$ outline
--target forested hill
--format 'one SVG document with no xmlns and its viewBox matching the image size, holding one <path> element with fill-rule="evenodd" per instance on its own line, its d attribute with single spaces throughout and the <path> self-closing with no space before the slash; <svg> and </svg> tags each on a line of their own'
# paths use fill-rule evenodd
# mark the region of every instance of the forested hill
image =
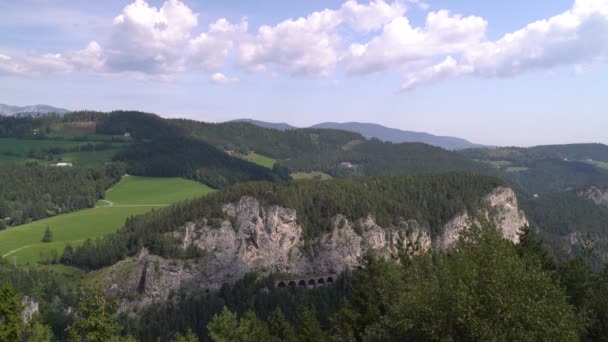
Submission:
<svg viewBox="0 0 608 342">
<path fill-rule="evenodd" d="M 410 142 L 417 143 L 423 143 L 451 150 L 458 150 L 478 147 L 482 147 L 482 145 L 472 143 L 464 139 L 454 137 L 433 135 L 428 133 L 420 132 L 406 131 L 398 129 L 386 127 L 381 125 L 369 123 L 350 122 L 344 123 L 326 122 L 310 127 L 313 128 L 336 129 L 359 133 L 367 138 L 377 138 L 383 141 L 398 143 Z"/>
<path fill-rule="evenodd" d="M 360 134 L 337 130 L 307 129 L 298 129 L 282 131 L 257 126 L 247 122 L 232 122 L 215 124 L 196 121 L 179 119 L 170 121 L 185 131 L 189 135 L 208 142 L 216 146 L 232 150 L 249 150 L 276 159 L 282 159 L 297 158 L 300 154 L 327 151 L 340 151 L 350 143 L 361 142 L 365 140 Z"/>
<path fill-rule="evenodd" d="M 461 151 L 462 155 L 471 159 L 479 161 L 500 171 L 503 178 L 508 179 L 520 189 L 531 194 L 570 190 L 585 187 L 590 185 L 608 183 L 608 146 L 601 144 L 574 144 L 570 145 L 551 145 L 526 148 L 518 148 L 514 147 L 491 149 L 473 149 Z"/>
<path fill-rule="evenodd" d="M 269 182 L 258 182 L 239 184 L 225 190 L 214 193 L 202 198 L 182 203 L 128 220 L 125 227 L 115 234 L 94 242 L 88 241 L 69 258 L 71 263 L 88 269 L 108 266 L 128 256 L 134 255 L 143 247 L 164 257 L 187 257 L 189 252 L 181 250 L 181 242 L 168 233 L 183 227 L 185 223 L 205 218 L 215 223 L 227 218 L 223 210 L 224 204 L 235 202 L 245 196 L 255 197 L 262 205 L 278 205 L 296 210 L 298 222 L 302 225 L 304 239 L 310 240 L 330 231 L 332 227 L 331 221 L 339 213 L 351 220 L 373 216 L 377 224 L 386 227 L 398 227 L 404 218 L 412 219 L 431 228 L 433 234 L 440 234 L 442 225 L 465 209 L 473 213 L 482 203 L 483 197 L 504 183 L 497 178 L 463 173 L 447 173 L 445 174 L 409 175 L 365 178 L 354 180 L 345 179 L 320 182 L 316 181 L 300 181 L 273 183 Z"/>
<path fill-rule="evenodd" d="M 115 161 L 124 161 L 127 165 L 127 173 L 137 175 L 163 177 L 182 177 L 192 179 L 206 184 L 214 188 L 222 188 L 238 182 L 266 180 L 270 181 L 285 180 L 289 179 L 289 174 L 278 166 L 272 170 L 241 159 L 235 158 L 202 141 L 188 138 L 181 138 L 168 137 L 155 139 L 149 142 L 137 142 L 130 145 L 113 157 Z"/>
<path fill-rule="evenodd" d="M 297 129 L 282 131 L 260 127 L 244 122 L 235 122 L 212 124 L 187 120 L 171 120 L 189 135 L 208 142 L 221 148 L 246 152 L 251 151 L 274 158 L 281 164 L 288 167 L 292 172 L 300 171 L 304 172 L 321 171 L 337 177 L 368 176 L 403 173 L 462 171 L 478 172 L 486 174 L 495 174 L 494 170 L 486 165 L 479 164 L 460 154 L 429 145 L 417 143 L 407 143 L 397 144 L 373 139 L 369 140 L 357 133 L 331 129 Z"/>
</svg>

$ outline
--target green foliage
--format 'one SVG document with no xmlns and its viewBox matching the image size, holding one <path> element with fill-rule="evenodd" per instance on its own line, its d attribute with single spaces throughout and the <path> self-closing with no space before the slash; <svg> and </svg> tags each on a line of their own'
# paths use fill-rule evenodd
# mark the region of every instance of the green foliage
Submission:
<svg viewBox="0 0 608 342">
<path fill-rule="evenodd" d="M 328 339 L 326 335 L 321 328 L 320 324 L 316 316 L 316 312 L 314 308 L 306 308 L 302 313 L 299 319 L 300 323 L 300 328 L 298 334 L 298 340 L 304 342 L 309 342 L 324 341 Z"/>
<path fill-rule="evenodd" d="M 433 256 L 421 255 L 413 258 L 409 266 L 383 265 L 386 261 L 374 261 L 381 264 L 370 268 L 376 273 L 373 282 L 354 283 L 355 288 L 346 309 L 337 316 L 342 336 L 351 336 L 368 341 L 391 341 L 414 340 L 490 341 L 503 340 L 532 341 L 542 340 L 563 341 L 577 340 L 577 321 L 573 307 L 567 304 L 563 289 L 535 263 L 530 262 L 519 256 L 510 242 L 502 239 L 494 227 L 487 224 L 483 228 L 472 227 L 451 254 Z M 357 297 L 370 290 L 374 291 L 362 301 Z"/>
<path fill-rule="evenodd" d="M 222 313 L 215 316 L 208 325 L 209 335 L 214 342 L 245 342 L 270 341 L 271 337 L 266 324 L 258 319 L 253 312 L 249 311 L 239 320 L 235 314 L 231 312 L 228 308 L 224 307 Z"/>
<path fill-rule="evenodd" d="M 49 326 L 41 324 L 37 319 L 33 319 L 28 325 L 26 333 L 24 335 L 24 340 L 28 342 L 47 342 L 51 341 L 52 333 L 51 329 Z"/>
<path fill-rule="evenodd" d="M 568 190 L 574 188 L 579 188 L 593 184 L 608 182 L 608 173 L 604 170 L 593 165 L 592 161 L 608 162 L 608 146 L 600 144 L 573 144 L 569 145 L 552 145 L 523 148 L 510 147 L 493 149 L 472 149 L 460 151 L 464 156 L 494 165 L 503 171 L 514 170 L 524 170 L 520 172 L 501 172 L 501 176 L 513 183 L 520 191 L 532 194 Z"/>
<path fill-rule="evenodd" d="M 174 177 L 179 176 L 195 180 L 216 188 L 222 188 L 238 182 L 260 180 L 275 180 L 288 179 L 264 167 L 238 158 L 232 157 L 209 144 L 195 139 L 169 137 L 134 144 L 117 154 L 114 159 L 118 161 L 124 161 L 127 165 L 128 173 L 138 175 L 165 177 Z"/>
<path fill-rule="evenodd" d="M 8 284 L 4 284 L 0 290 L 0 342 L 8 342 L 17 341 L 23 333 L 24 329 L 21 317 L 22 306 L 21 305 L 19 296 L 14 291 L 13 287 Z"/>
<path fill-rule="evenodd" d="M 183 135 L 180 128 L 174 125 L 170 125 L 166 120 L 156 115 L 152 114 L 134 111 L 114 111 L 108 114 L 99 116 L 97 121 L 96 132 L 103 134 L 121 135 L 128 133 L 133 137 L 137 139 L 153 139 L 170 136 L 174 137 Z"/>
<path fill-rule="evenodd" d="M 119 180 L 125 169 L 119 164 L 110 164 L 103 167 L 89 168 L 57 168 L 41 166 L 34 164 L 26 165 L 0 165 L 0 181 L 2 185 L 0 189 L 0 218 L 10 217 L 10 225 L 19 225 L 33 220 L 37 220 L 63 213 L 94 206 L 96 201 L 103 196 L 104 191 Z"/>
<path fill-rule="evenodd" d="M 111 340 L 116 334 L 118 330 L 115 317 L 111 312 L 109 304 L 107 300 L 100 289 L 90 297 L 82 299 L 79 305 L 80 316 L 76 320 L 74 324 L 69 329 L 69 341 L 103 342 Z"/>
<path fill-rule="evenodd" d="M 42 240 L 43 243 L 49 243 L 53 241 L 53 237 L 52 232 L 49 225 L 47 225 Z"/>
<path fill-rule="evenodd" d="M 280 308 L 277 308 L 271 315 L 268 319 L 268 323 L 270 334 L 280 341 L 285 342 L 296 342 L 297 340 L 296 334 L 290 322 L 286 318 L 283 312 Z"/>
<path fill-rule="evenodd" d="M 176 342 L 198 342 L 199 340 L 199 338 L 193 333 L 191 329 L 188 329 L 188 330 L 185 335 L 177 334 L 175 338 L 171 341 Z"/>
</svg>

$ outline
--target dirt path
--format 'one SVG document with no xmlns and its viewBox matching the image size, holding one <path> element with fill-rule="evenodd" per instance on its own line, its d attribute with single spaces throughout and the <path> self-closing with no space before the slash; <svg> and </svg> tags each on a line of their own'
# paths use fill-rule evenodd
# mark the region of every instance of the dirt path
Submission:
<svg viewBox="0 0 608 342">
<path fill-rule="evenodd" d="M 96 208 L 111 207 L 115 204 L 114 203 L 110 201 L 103 199 L 98 200 L 101 202 L 104 202 L 108 204 L 107 206 L 96 206 Z"/>
<path fill-rule="evenodd" d="M 31 245 L 27 245 L 14 250 L 9 252 L 8 253 L 3 255 L 2 258 L 6 258 L 6 257 L 19 251 L 30 247 L 34 245 L 32 243 Z"/>
</svg>

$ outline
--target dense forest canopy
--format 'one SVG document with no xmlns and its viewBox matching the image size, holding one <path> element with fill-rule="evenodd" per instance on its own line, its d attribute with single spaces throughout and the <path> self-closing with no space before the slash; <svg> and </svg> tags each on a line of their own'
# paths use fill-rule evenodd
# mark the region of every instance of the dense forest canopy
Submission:
<svg viewBox="0 0 608 342">
<path fill-rule="evenodd" d="M 120 164 L 110 164 L 103 167 L 89 168 L 67 168 L 42 166 L 35 164 L 20 165 L 0 164 L 0 179 L 5 180 L 0 187 L 0 218 L 4 224 L 17 225 L 71 211 L 94 206 L 97 200 L 103 197 L 104 191 L 119 180 L 124 173 L 124 166 Z"/>
<path fill-rule="evenodd" d="M 247 161 L 233 157 L 202 141 L 186 138 L 167 137 L 155 139 L 149 142 L 135 142 L 114 156 L 115 161 L 126 162 L 128 174 L 162 177 L 173 177 L 177 176 L 192 179 L 206 184 L 214 188 L 222 188 L 239 182 L 268 180 L 267 181 L 290 179 L 286 172 L 281 172 L 278 166 L 271 170 Z"/>
</svg>

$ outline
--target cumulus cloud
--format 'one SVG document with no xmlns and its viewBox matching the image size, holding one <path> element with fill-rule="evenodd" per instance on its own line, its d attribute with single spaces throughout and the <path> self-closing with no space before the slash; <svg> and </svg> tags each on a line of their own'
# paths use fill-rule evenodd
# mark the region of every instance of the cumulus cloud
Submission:
<svg viewBox="0 0 608 342">
<path fill-rule="evenodd" d="M 332 76 L 336 69 L 345 71 L 352 76 L 383 72 L 396 72 L 405 76 L 401 90 L 407 91 L 419 86 L 469 75 L 487 78 L 515 76 L 529 71 L 567 66 L 586 71 L 595 63 L 608 63 L 608 2 L 604 0 L 576 0 L 570 9 L 559 15 L 532 23 L 495 41 L 486 38 L 487 20 L 475 15 L 466 16 L 439 9 L 427 13 L 423 25 L 415 26 L 407 17 L 408 8 L 417 7 L 426 11 L 430 6 L 422 0 L 369 0 L 363 1 L 347 0 L 337 8 L 320 10 L 296 19 L 287 19 L 274 24 L 263 25 L 250 31 L 247 18 L 235 23 L 223 18 L 213 21 L 200 32 L 198 14 L 180 0 L 166 0 L 157 8 L 142 0 L 133 0 L 111 21 L 105 39 L 91 42 L 81 50 L 63 51 L 59 53 L 0 53 L 0 75 L 33 75 L 78 72 L 105 74 L 135 74 L 139 77 L 166 79 L 181 72 L 191 71 L 206 74 L 213 84 L 228 84 L 240 82 L 237 77 L 229 77 L 218 71 L 227 69 L 254 72 L 266 71 L 271 75 L 285 74 L 294 77 L 315 77 Z"/>
<path fill-rule="evenodd" d="M 217 85 L 225 85 L 239 83 L 241 79 L 234 77 L 228 77 L 222 73 L 217 72 L 212 75 L 211 74 L 210 81 L 213 83 Z"/>
<path fill-rule="evenodd" d="M 241 43 L 238 60 L 240 66 L 251 71 L 266 70 L 269 65 L 275 66 L 293 76 L 327 76 L 334 70 L 339 59 L 339 49 L 342 38 L 337 29 L 341 24 L 348 24 L 353 30 L 367 32 L 381 28 L 384 24 L 404 14 L 406 9 L 403 4 L 399 2 L 388 4 L 382 0 L 375 0 L 366 5 L 362 5 L 354 0 L 349 0 L 336 10 L 325 9 L 297 19 L 288 19 L 274 26 L 265 25 L 260 27 L 254 37 L 245 42 Z"/>
<path fill-rule="evenodd" d="M 608 2 L 601 0 L 577 0 L 571 9 L 563 13 L 545 20 L 536 21 L 519 30 L 505 35 L 497 41 L 487 41 L 472 45 L 463 52 L 457 61 L 451 58 L 441 63 L 407 75 L 402 90 L 409 90 L 421 85 L 469 74 L 485 77 L 510 77 L 534 70 L 547 69 L 563 66 L 571 66 L 581 68 L 584 64 L 606 62 L 608 58 Z"/>
<path fill-rule="evenodd" d="M 193 39 L 189 42 L 189 58 L 192 63 L 199 68 L 205 71 L 214 71 L 220 68 L 225 62 L 228 56 L 236 43 L 244 38 L 247 32 L 248 24 L 245 19 L 238 24 L 232 24 L 227 20 L 223 18 L 209 25 L 208 33 L 202 33 L 197 37 Z"/>
<path fill-rule="evenodd" d="M 484 39 L 487 22 L 482 18 L 474 16 L 451 15 L 446 9 L 435 12 L 431 12 L 427 15 L 425 27 L 413 27 L 407 17 L 399 17 L 384 25 L 383 32 L 364 44 L 353 43 L 343 58 L 348 72 L 352 74 L 365 74 L 393 69 L 397 69 L 441 55 L 460 52 L 469 47 L 480 42 Z"/>
<path fill-rule="evenodd" d="M 171 74 L 183 70 L 185 59 L 183 52 L 187 47 L 191 36 L 191 32 L 198 24 L 197 15 L 187 6 L 179 0 L 168 0 L 159 8 L 151 6 L 144 0 L 136 0 L 135 2 L 126 6 L 121 14 L 115 17 L 108 41 L 105 48 L 107 57 L 106 68 L 111 71 L 118 72 L 140 72 L 150 74 Z"/>
</svg>

